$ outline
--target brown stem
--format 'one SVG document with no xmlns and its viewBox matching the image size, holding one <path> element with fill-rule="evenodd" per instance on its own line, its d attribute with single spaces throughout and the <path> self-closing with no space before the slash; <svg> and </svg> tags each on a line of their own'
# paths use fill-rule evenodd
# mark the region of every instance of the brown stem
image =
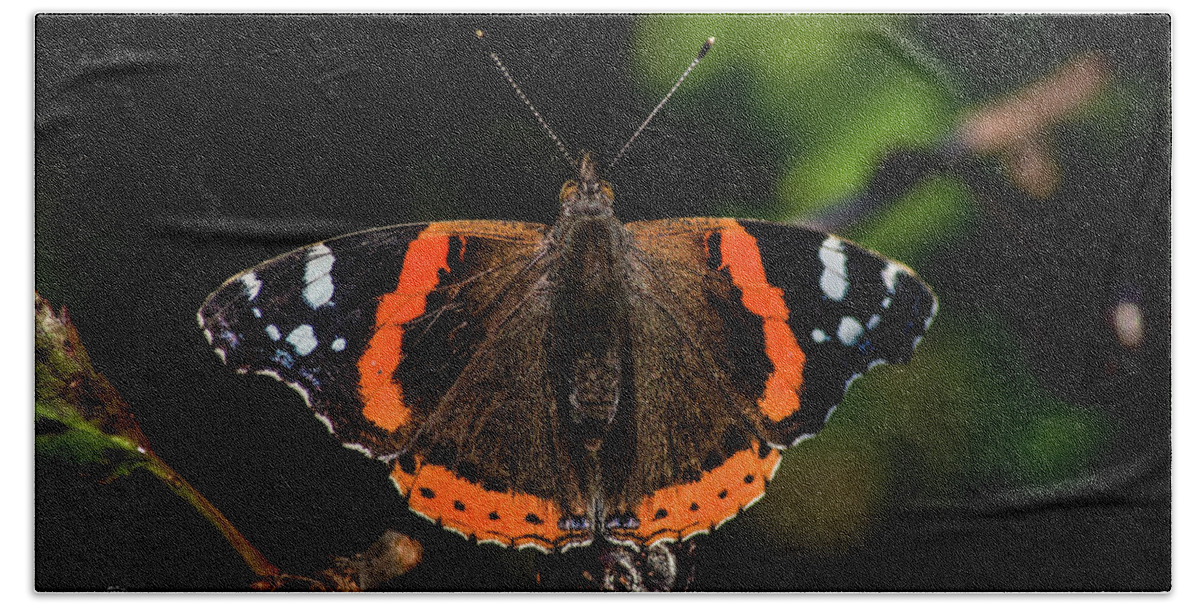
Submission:
<svg viewBox="0 0 1200 608">
<path fill-rule="evenodd" d="M 1053 126 L 1068 119 L 1099 94 L 1108 80 L 1110 71 L 1104 58 L 1096 54 L 1083 54 L 1072 59 L 1053 73 L 1031 84 L 1012 95 L 979 108 L 964 118 L 958 132 L 959 141 L 974 153 L 981 155 L 1002 152 L 1028 140 L 1038 138 Z"/>
<path fill-rule="evenodd" d="M 93 368 L 80 336 L 64 310 L 56 313 L 51 305 L 35 292 L 35 356 L 39 369 L 37 374 L 39 407 L 44 407 L 47 416 L 106 437 L 116 445 L 129 452 L 130 461 L 144 466 L 165 483 L 175 493 L 189 502 L 221 532 L 258 577 L 277 579 L 281 571 L 266 559 L 233 525 L 220 511 L 168 464 L 154 453 L 131 412 L 131 408 L 107 379 Z"/>
<path fill-rule="evenodd" d="M 242 558 L 250 569 L 258 576 L 264 578 L 278 578 L 281 574 L 281 570 L 270 562 L 259 550 L 250 543 L 220 511 L 168 464 L 148 449 L 146 456 L 148 460 L 147 468 L 155 475 L 167 484 L 174 493 L 186 500 L 217 528 Z"/>
</svg>

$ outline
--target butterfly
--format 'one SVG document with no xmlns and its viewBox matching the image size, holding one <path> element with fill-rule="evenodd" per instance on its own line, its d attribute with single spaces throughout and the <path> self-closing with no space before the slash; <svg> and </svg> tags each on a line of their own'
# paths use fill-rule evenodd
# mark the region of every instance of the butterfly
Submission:
<svg viewBox="0 0 1200 608">
<path fill-rule="evenodd" d="M 700 217 L 623 223 L 615 216 L 613 186 L 599 177 L 596 163 L 585 153 L 559 194 L 560 212 L 554 225 L 501 221 L 446 221 L 375 228 L 308 245 L 230 277 L 198 310 L 198 324 L 219 358 L 238 372 L 266 374 L 293 387 L 342 444 L 391 464 L 390 477 L 414 513 L 476 542 L 553 551 L 596 541 L 646 547 L 711 531 L 761 498 L 786 449 L 820 430 L 853 380 L 877 364 L 907 362 L 936 313 L 936 297 L 911 269 L 831 234 L 760 220 Z"/>
</svg>

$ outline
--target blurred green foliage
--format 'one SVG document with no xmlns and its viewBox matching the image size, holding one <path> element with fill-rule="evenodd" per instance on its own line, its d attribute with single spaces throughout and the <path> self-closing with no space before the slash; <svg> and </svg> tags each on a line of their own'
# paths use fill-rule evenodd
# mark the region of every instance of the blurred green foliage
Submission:
<svg viewBox="0 0 1200 608">
<path fill-rule="evenodd" d="M 788 452 L 761 509 L 751 509 L 748 519 L 778 542 L 833 549 L 851 545 L 891 503 L 900 478 L 909 498 L 951 505 L 981 491 L 1004 491 L 1060 482 L 1084 475 L 1109 432 L 1110 422 L 1100 415 L 1054 398 L 1026 369 L 1013 339 L 996 320 L 972 318 L 943 301 L 942 310 L 910 365 L 880 367 L 853 384 L 844 402 L 821 433 Z M 959 96 L 938 67 L 905 39 L 905 29 L 912 17 L 893 15 L 788 15 L 784 16 L 664 15 L 642 18 L 634 34 L 635 64 L 647 91 L 666 90 L 680 74 L 680 57 L 689 56 L 709 35 L 717 38 L 716 46 L 677 97 L 686 112 L 707 87 L 722 87 L 722 78 L 745 82 L 744 102 L 755 128 L 781 136 L 782 165 L 773 207 L 777 219 L 803 217 L 861 192 L 883 154 L 900 147 L 937 147 L 952 134 L 961 111 Z M 954 177 L 929 178 L 875 217 L 851 228 L 847 237 L 911 265 L 919 271 L 931 256 L 972 230 L 975 207 L 968 187 Z M 1121 97 L 1110 97 L 1097 108 L 1110 113 L 1122 111 Z"/>
<path fill-rule="evenodd" d="M 970 322 L 951 312 L 942 312 L 908 366 L 881 366 L 852 384 L 844 401 L 821 434 L 789 450 L 764 502 L 770 506 L 749 512 L 760 529 L 778 532 L 783 543 L 835 547 L 849 543 L 862 534 L 891 498 L 894 480 L 902 480 L 909 497 L 927 503 L 950 505 L 982 490 L 1004 492 L 1065 482 L 1085 475 L 1109 433 L 1109 423 L 1098 414 L 1057 399 L 1039 385 L 1022 365 L 1014 343 L 997 322 Z"/>
<path fill-rule="evenodd" d="M 779 219 L 808 215 L 861 191 L 885 152 L 903 146 L 935 146 L 952 132 L 957 109 L 944 81 L 901 37 L 907 17 L 896 15 L 820 15 L 661 15 L 640 20 L 633 45 L 635 65 L 648 91 L 666 90 L 678 76 L 680 57 L 688 57 L 709 35 L 717 38 L 716 48 L 706 57 L 704 68 L 693 73 L 686 88 L 699 96 L 704 87 L 722 87 L 720 80 L 736 78 L 745 83 L 746 102 L 752 113 L 747 119 L 783 138 L 784 170 L 776 186 L 774 210 Z M 886 218 L 847 235 L 866 246 L 913 263 L 928 251 L 929 239 L 921 238 L 910 227 L 945 238 L 961 233 L 970 218 L 969 196 L 961 186 L 945 180 L 926 184 L 888 212 Z"/>
</svg>

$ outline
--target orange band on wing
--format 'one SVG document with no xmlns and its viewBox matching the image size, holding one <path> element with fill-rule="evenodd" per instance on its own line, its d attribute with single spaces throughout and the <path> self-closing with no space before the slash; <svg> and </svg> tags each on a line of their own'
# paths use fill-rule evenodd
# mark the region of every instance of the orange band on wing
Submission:
<svg viewBox="0 0 1200 608">
<path fill-rule="evenodd" d="M 394 465 L 391 477 L 401 493 L 407 496 L 412 511 L 441 526 L 481 543 L 492 542 L 509 547 L 533 547 L 547 552 L 568 544 L 582 544 L 590 539 L 590 530 L 567 531 L 558 527 L 563 513 L 553 501 L 518 492 L 500 492 L 487 490 L 460 477 L 444 467 L 422 463 L 418 457 L 415 473 L 406 473 L 398 464 Z"/>
<path fill-rule="evenodd" d="M 760 459 L 758 455 L 758 442 L 754 441 L 750 448 L 736 453 L 725 462 L 713 470 L 702 474 L 700 480 L 664 488 L 645 498 L 634 513 L 640 522 L 639 528 L 617 530 L 612 533 L 617 539 L 634 541 L 645 547 L 662 540 L 681 540 L 698 533 L 714 529 L 735 516 L 743 509 L 753 504 L 765 493 L 766 482 L 772 477 L 780 461 L 779 450 L 772 450 Z"/>
<path fill-rule="evenodd" d="M 788 323 L 789 310 L 783 299 L 783 291 L 767 281 L 757 241 L 735 219 L 721 220 L 721 255 L 724 266 L 728 267 L 732 281 L 742 292 L 742 303 L 747 310 L 763 318 L 763 330 L 766 354 L 775 367 L 767 381 L 764 393 L 758 401 L 759 408 L 768 419 L 777 423 L 800 409 L 799 390 L 803 383 L 803 369 L 806 359 Z"/>
<path fill-rule="evenodd" d="M 403 259 L 403 263 L 396 290 L 382 297 L 375 314 L 375 332 L 358 362 L 359 376 L 359 391 L 364 403 L 362 413 L 371 422 L 391 433 L 411 421 L 411 410 L 404 402 L 403 389 L 394 382 L 393 375 L 401 361 L 404 324 L 425 313 L 427 295 L 435 289 L 440 280 L 439 270 L 450 271 L 447 259 L 449 248 L 449 237 L 438 233 L 431 227 L 425 229 L 410 243 Z"/>
</svg>

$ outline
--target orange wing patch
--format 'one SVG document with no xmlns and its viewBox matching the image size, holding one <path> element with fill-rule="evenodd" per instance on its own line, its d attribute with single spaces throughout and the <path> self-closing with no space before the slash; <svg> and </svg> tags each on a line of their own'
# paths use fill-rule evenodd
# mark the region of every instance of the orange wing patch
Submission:
<svg viewBox="0 0 1200 608">
<path fill-rule="evenodd" d="M 359 377 L 359 393 L 363 401 L 362 414 L 375 425 L 391 432 L 411 423 L 412 411 L 404 402 L 403 388 L 394 383 L 393 374 L 400 364 L 405 324 L 425 313 L 427 298 L 437 287 L 442 277 L 441 273 L 451 271 L 448 258 L 451 238 L 467 239 L 472 237 L 531 244 L 539 242 L 545 237 L 540 225 L 511 222 L 477 221 L 456 221 L 430 224 L 408 245 L 395 291 L 382 296 L 375 314 L 375 331 L 358 363 Z"/>
<path fill-rule="evenodd" d="M 788 323 L 789 310 L 783 299 L 782 290 L 768 283 L 756 239 L 745 230 L 735 219 L 721 220 L 721 258 L 729 270 L 733 283 L 742 290 L 742 302 L 746 309 L 763 319 L 763 330 L 766 352 L 774 367 L 767 381 L 765 391 L 758 401 L 759 410 L 772 422 L 778 422 L 800 410 L 799 390 L 803 383 L 803 373 L 806 357 Z"/>
<path fill-rule="evenodd" d="M 393 382 L 392 375 L 400 363 L 404 330 L 403 325 L 425 312 L 426 297 L 435 289 L 439 281 L 439 271 L 450 271 L 447 259 L 450 237 L 443 235 L 428 237 L 430 229 L 426 228 L 407 248 L 396 290 L 382 297 L 376 312 L 376 330 L 359 362 L 359 391 L 364 403 L 363 414 L 371 422 L 391 432 L 411 421 L 411 409 L 404 404 L 402 389 Z"/>
<path fill-rule="evenodd" d="M 748 449 L 736 453 L 720 466 L 703 474 L 698 481 L 666 487 L 645 498 L 633 514 L 640 520 L 640 528 L 611 530 L 614 540 L 632 542 L 645 547 L 666 540 L 679 541 L 699 533 L 713 530 L 751 505 L 764 495 L 767 483 L 773 476 L 781 458 L 779 450 L 772 449 L 760 459 L 758 442 L 754 441 Z"/>
<path fill-rule="evenodd" d="M 442 466 L 423 464 L 418 455 L 415 472 L 407 473 L 398 463 L 394 464 L 391 477 L 401 493 L 408 498 L 410 510 L 438 525 L 481 543 L 493 543 L 508 547 L 522 548 L 532 547 L 547 553 L 566 546 L 586 545 L 591 539 L 590 530 L 563 530 L 558 525 L 564 514 L 553 501 L 514 491 L 502 492 L 487 490 L 460 477 Z"/>
<path fill-rule="evenodd" d="M 685 218 L 666 221 L 635 222 L 626 225 L 641 245 L 664 252 L 671 248 L 685 249 L 703 242 L 705 258 L 709 255 L 707 237 L 717 231 L 720 235 L 720 256 L 723 268 L 727 269 L 734 285 L 742 291 L 741 305 L 748 311 L 762 319 L 765 353 L 774 366 L 757 401 L 758 410 L 769 420 L 777 423 L 798 412 L 801 406 L 799 395 L 804 381 L 803 371 L 806 363 L 806 356 L 789 324 L 790 311 L 784 299 L 782 290 L 768 281 L 757 239 L 735 218 Z M 689 253 L 663 253 L 661 257 L 686 259 Z M 686 239 L 671 239 L 678 236 L 691 237 Z"/>
</svg>

